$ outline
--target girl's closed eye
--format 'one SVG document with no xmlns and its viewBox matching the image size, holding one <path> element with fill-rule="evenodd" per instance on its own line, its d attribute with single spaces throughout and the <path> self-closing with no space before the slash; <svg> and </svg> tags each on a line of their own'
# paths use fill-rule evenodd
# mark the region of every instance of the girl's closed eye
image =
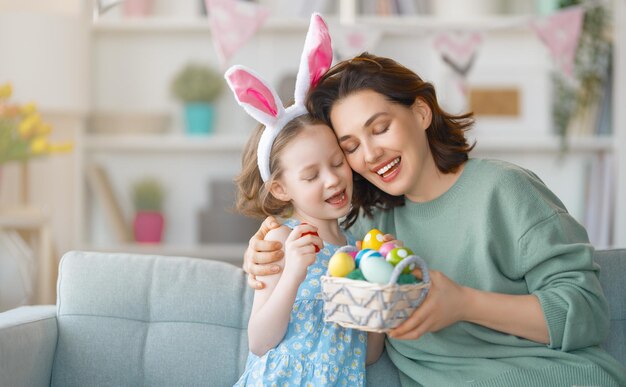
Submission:
<svg viewBox="0 0 626 387">
<path fill-rule="evenodd" d="M 309 182 L 313 181 L 317 178 L 318 174 L 316 173 L 312 174 L 310 174 L 302 176 L 302 180 L 308 181 Z"/>
</svg>

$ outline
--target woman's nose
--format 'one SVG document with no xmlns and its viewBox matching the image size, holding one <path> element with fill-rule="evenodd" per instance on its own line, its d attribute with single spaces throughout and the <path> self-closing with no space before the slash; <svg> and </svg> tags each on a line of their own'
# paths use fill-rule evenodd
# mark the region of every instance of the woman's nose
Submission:
<svg viewBox="0 0 626 387">
<path fill-rule="evenodd" d="M 366 142 L 368 143 L 363 144 L 364 148 L 364 153 L 365 161 L 368 163 L 374 163 L 378 161 L 381 157 L 383 153 L 381 148 L 375 144 L 371 142 Z"/>
</svg>

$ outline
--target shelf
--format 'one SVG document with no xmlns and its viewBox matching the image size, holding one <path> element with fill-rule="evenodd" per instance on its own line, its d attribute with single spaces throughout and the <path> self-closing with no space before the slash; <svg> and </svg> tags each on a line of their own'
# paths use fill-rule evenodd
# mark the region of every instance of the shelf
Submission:
<svg viewBox="0 0 626 387">
<path fill-rule="evenodd" d="M 191 152 L 241 152 L 247 140 L 247 136 L 231 136 L 217 135 L 202 137 L 185 136 L 179 135 L 145 135 L 141 136 L 123 135 L 112 136 L 100 135 L 85 135 L 85 149 L 91 151 L 124 152 L 166 152 L 170 153 Z"/>
<path fill-rule="evenodd" d="M 433 16 L 361 16 L 356 18 L 354 25 L 377 27 L 384 33 L 394 35 L 402 35 L 436 31 L 461 30 L 478 30 L 482 31 L 495 30 L 508 30 L 513 31 L 528 30 L 527 26 L 532 17 L 531 15 L 497 15 L 466 20 L 445 19 Z M 96 32 L 116 33 L 137 32 L 142 33 L 167 32 L 198 33 L 210 33 L 208 19 L 204 17 L 191 18 L 187 19 L 160 17 L 156 16 L 139 19 L 98 20 L 93 22 L 92 29 Z M 309 23 L 307 18 L 292 18 L 271 18 L 260 28 L 259 33 L 292 32 L 306 31 Z M 332 31 L 333 26 L 339 24 L 339 19 L 335 17 L 326 17 Z"/>
<path fill-rule="evenodd" d="M 226 262 L 239 266 L 243 263 L 243 255 L 247 247 L 247 244 L 212 244 L 189 246 L 182 246 L 162 244 L 144 244 L 128 243 L 105 247 L 89 245 L 82 246 L 79 250 L 112 253 L 121 253 L 170 256 L 187 257 L 215 260 Z"/>
<path fill-rule="evenodd" d="M 247 136 L 220 136 L 198 137 L 167 135 L 132 136 L 128 135 L 111 136 L 95 135 L 87 135 L 85 142 L 85 149 L 92 151 L 121 152 L 165 152 L 169 153 L 192 152 L 241 152 L 247 141 Z M 476 137 L 470 137 L 470 142 L 477 138 L 476 152 L 484 151 L 491 152 L 497 151 L 516 152 L 559 152 L 564 149 L 559 136 L 492 136 L 482 133 L 477 133 Z M 613 137 L 579 137 L 568 139 L 566 143 L 568 152 L 609 152 L 613 150 Z"/>
<path fill-rule="evenodd" d="M 207 18 L 199 18 L 181 19 L 162 17 L 147 17 L 149 18 L 137 19 L 99 20 L 94 22 L 92 26 L 93 31 L 98 32 L 145 32 L 149 33 L 158 32 L 189 32 L 210 33 L 210 28 Z M 261 27 L 260 32 L 278 32 L 305 31 L 308 27 L 308 21 L 304 19 L 271 19 Z"/>
<path fill-rule="evenodd" d="M 469 138 L 470 142 L 476 140 L 475 152 L 496 152 L 505 151 L 508 153 L 554 153 L 563 151 L 568 152 L 611 152 L 614 146 L 612 137 L 576 137 L 567 139 L 564 148 L 561 137 L 555 136 L 536 136 L 532 137 L 524 136 L 497 136 L 497 137 L 478 134 L 478 136 Z"/>
</svg>

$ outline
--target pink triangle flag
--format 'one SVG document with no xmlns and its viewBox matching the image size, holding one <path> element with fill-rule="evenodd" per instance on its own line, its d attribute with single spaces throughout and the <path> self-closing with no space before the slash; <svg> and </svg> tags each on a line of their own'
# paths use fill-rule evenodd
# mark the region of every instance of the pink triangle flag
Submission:
<svg viewBox="0 0 626 387">
<path fill-rule="evenodd" d="M 339 58 L 342 59 L 353 57 L 365 51 L 369 51 L 374 50 L 382 35 L 381 31 L 379 30 L 366 27 L 354 26 L 347 27 L 341 26 L 334 26 L 333 45 L 336 49 Z"/>
<path fill-rule="evenodd" d="M 269 15 L 269 11 L 265 8 L 254 3 L 242 1 L 230 0 L 205 0 L 207 6 L 209 25 L 212 35 L 212 39 L 222 67 L 224 67 L 228 60 L 249 40 L 253 37 L 256 32 L 263 24 Z"/>
<path fill-rule="evenodd" d="M 482 43 L 483 38 L 481 33 L 473 31 L 443 32 L 438 34 L 433 41 L 433 45 L 440 55 L 443 61 L 458 75 L 462 78 L 465 78 L 473 66 L 479 49 Z"/>
<path fill-rule="evenodd" d="M 584 8 L 579 5 L 574 7 L 570 7 L 546 17 L 531 21 L 530 26 L 547 47 L 555 61 L 565 74 L 571 77 L 573 76 L 573 65 L 581 31 L 585 12 Z"/>
</svg>

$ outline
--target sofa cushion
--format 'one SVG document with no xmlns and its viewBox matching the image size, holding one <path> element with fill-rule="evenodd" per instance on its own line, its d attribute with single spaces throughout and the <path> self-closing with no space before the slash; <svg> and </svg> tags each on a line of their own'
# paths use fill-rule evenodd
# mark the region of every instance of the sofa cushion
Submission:
<svg viewBox="0 0 626 387">
<path fill-rule="evenodd" d="M 603 346 L 608 352 L 626 366 L 626 255 L 626 249 L 615 249 L 613 250 L 600 250 L 595 252 L 594 259 L 600 266 L 600 280 L 609 304 L 610 317 L 611 323 L 609 335 Z"/>
<path fill-rule="evenodd" d="M 57 308 L 59 333 L 52 378 L 52 386 L 74 386 L 97 385 L 101 386 L 146 385 L 154 386 L 219 385 L 232 385 L 243 370 L 248 349 L 246 331 L 253 293 L 246 284 L 245 277 L 240 269 L 222 262 L 186 258 L 76 252 L 70 252 L 63 257 L 59 272 Z"/>
</svg>

